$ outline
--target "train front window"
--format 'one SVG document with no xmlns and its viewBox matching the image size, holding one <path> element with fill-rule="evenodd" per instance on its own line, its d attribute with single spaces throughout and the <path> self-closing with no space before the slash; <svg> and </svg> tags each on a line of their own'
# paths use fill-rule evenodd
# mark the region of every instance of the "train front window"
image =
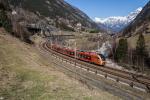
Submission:
<svg viewBox="0 0 150 100">
<path fill-rule="evenodd" d="M 104 56 L 105 55 L 99 54 L 98 54 L 104 62 L 106 59 Z"/>
</svg>

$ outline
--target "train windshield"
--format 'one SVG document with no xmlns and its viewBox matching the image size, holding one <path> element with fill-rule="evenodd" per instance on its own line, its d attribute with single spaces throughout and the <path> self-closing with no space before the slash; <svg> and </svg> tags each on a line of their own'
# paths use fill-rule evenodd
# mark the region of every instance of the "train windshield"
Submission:
<svg viewBox="0 0 150 100">
<path fill-rule="evenodd" d="M 106 59 L 104 55 L 100 54 L 98 54 L 101 58 L 104 62 Z"/>
</svg>

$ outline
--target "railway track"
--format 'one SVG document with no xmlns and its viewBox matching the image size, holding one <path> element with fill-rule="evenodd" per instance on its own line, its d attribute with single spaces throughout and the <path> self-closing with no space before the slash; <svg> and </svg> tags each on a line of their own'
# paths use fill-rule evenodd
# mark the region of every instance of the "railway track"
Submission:
<svg viewBox="0 0 150 100">
<path fill-rule="evenodd" d="M 118 69 L 108 67 L 104 66 L 100 66 L 91 64 L 86 62 L 81 61 L 77 59 L 73 58 L 70 57 L 62 54 L 55 51 L 51 50 L 51 48 L 49 44 L 45 42 L 45 43 L 42 44 L 42 47 L 48 51 L 56 55 L 61 57 L 67 61 L 68 62 L 72 63 L 76 63 L 76 66 L 79 66 L 84 68 L 88 70 L 86 71 L 89 71 L 101 76 L 102 74 L 105 78 L 109 78 L 113 79 L 118 82 L 125 83 L 134 88 L 139 89 L 141 90 L 149 93 L 150 91 L 150 78 L 146 76 L 137 74 L 131 72 L 125 71 Z"/>
</svg>

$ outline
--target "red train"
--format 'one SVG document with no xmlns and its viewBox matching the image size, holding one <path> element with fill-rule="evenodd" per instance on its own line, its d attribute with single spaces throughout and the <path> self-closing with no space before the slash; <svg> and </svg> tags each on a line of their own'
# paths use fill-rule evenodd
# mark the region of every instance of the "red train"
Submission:
<svg viewBox="0 0 150 100">
<path fill-rule="evenodd" d="M 80 60 L 84 61 L 98 65 L 104 66 L 106 62 L 105 57 L 101 54 L 95 53 L 97 52 L 88 52 L 84 51 L 76 50 L 76 58 Z M 75 50 L 73 49 L 71 49 L 59 46 L 60 45 L 54 45 L 54 43 L 51 47 L 51 49 L 62 54 L 72 57 L 75 57 Z"/>
</svg>

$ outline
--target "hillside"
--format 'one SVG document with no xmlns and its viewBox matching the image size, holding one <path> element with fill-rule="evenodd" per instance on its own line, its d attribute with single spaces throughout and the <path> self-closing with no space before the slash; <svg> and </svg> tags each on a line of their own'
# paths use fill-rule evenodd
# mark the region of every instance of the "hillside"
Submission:
<svg viewBox="0 0 150 100">
<path fill-rule="evenodd" d="M 130 25 L 125 28 L 120 34 L 120 36 L 127 37 L 128 37 L 128 42 L 129 40 L 130 46 L 131 48 L 135 48 L 136 46 L 136 42 L 140 33 L 144 33 L 143 34 L 145 38 L 145 41 L 147 50 L 149 53 L 150 55 L 150 0 L 143 9 L 137 16 L 135 19 L 135 20 L 132 21 Z"/>
<path fill-rule="evenodd" d="M 105 30 L 99 29 L 98 25 L 93 21 L 84 13 L 78 9 L 79 8 L 74 7 L 63 0 L 0 0 L 0 28 L 1 26 L 3 27 L 13 35 L 20 38 L 20 39 L 29 43 L 32 43 L 32 41 L 30 41 L 30 36 L 34 35 L 36 33 L 41 33 L 40 35 L 45 36 L 49 35 L 51 31 L 53 31 L 57 32 L 61 30 L 66 31 L 71 31 L 75 32 L 80 31 L 100 31 L 105 32 Z"/>
<path fill-rule="evenodd" d="M 50 58 L 47 58 L 39 53 L 38 49 L 23 42 L 11 36 L 6 32 L 2 29 L 0 27 L 0 99 L 3 100 L 23 100 L 21 99 L 28 100 L 51 100 L 49 99 L 58 100 L 75 100 L 73 99 L 82 100 L 99 100 L 100 97 L 104 100 L 115 100 L 119 99 L 119 98 L 108 93 L 103 91 L 92 90 L 92 91 L 85 85 L 82 84 L 76 80 L 70 77 L 59 71 L 59 69 L 52 63 L 51 62 Z"/>
<path fill-rule="evenodd" d="M 135 20 L 132 21 L 130 25 L 125 28 L 122 32 L 122 35 L 125 36 L 132 36 L 140 33 L 144 33 L 149 34 L 150 30 L 150 0 L 145 7 L 143 9 L 137 16 L 135 19 Z"/>
<path fill-rule="evenodd" d="M 5 0 L 5 2 L 8 1 L 10 5 L 11 9 L 15 10 L 17 8 L 22 8 L 22 9 L 33 13 L 39 17 L 46 20 L 47 22 L 48 23 L 53 25 L 59 28 L 69 30 L 76 30 L 77 28 L 77 24 L 80 23 L 81 23 L 83 29 L 90 28 L 97 28 L 97 25 L 84 13 L 78 9 L 79 8 L 74 7 L 63 0 L 18 0 Z"/>
</svg>

